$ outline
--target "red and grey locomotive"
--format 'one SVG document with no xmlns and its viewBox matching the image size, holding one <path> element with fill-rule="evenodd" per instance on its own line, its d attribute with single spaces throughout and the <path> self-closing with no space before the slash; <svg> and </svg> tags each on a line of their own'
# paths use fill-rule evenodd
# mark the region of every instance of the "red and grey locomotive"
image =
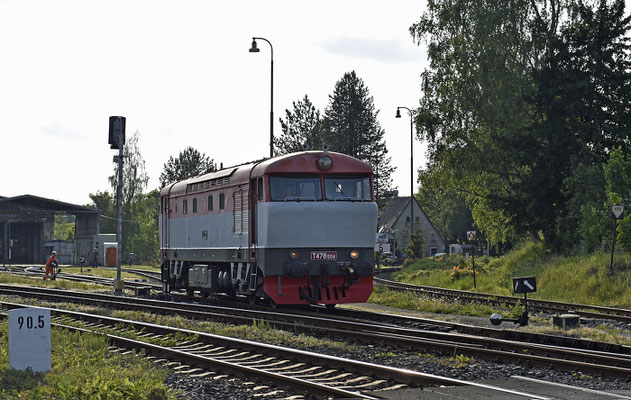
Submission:
<svg viewBox="0 0 631 400">
<path fill-rule="evenodd" d="M 161 192 L 160 241 L 162 264 L 162 278 L 165 291 L 180 289 L 190 292 L 198 291 L 204 296 L 213 293 L 247 296 L 252 301 L 264 298 L 275 304 L 324 304 L 332 306 L 338 303 L 365 302 L 373 290 L 374 240 L 377 222 L 377 210 L 372 187 L 372 169 L 368 164 L 347 155 L 324 151 L 306 151 L 249 163 L 191 178 L 165 187 Z"/>
</svg>

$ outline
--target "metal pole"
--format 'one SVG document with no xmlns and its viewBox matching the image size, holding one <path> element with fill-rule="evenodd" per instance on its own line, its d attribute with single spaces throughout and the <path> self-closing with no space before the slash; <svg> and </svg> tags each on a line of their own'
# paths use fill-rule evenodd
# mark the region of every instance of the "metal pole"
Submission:
<svg viewBox="0 0 631 400">
<path fill-rule="evenodd" d="M 476 283 L 475 263 L 475 256 L 476 248 L 475 243 L 472 243 L 472 259 L 473 273 L 473 277 L 474 289 L 477 288 Z"/>
<path fill-rule="evenodd" d="M 611 254 L 610 267 L 610 272 L 613 273 L 613 265 L 614 251 L 616 239 L 617 227 L 617 219 L 614 219 L 613 231 L 612 246 Z"/>
<path fill-rule="evenodd" d="M 122 195 L 123 173 L 123 144 L 122 133 L 119 137 L 118 173 L 117 196 L 117 250 L 116 255 L 117 277 L 115 288 L 115 293 L 122 293 L 121 266 L 122 235 Z"/>
<path fill-rule="evenodd" d="M 271 159 L 274 155 L 273 145 L 274 135 L 274 129 L 273 102 L 273 67 L 273 48 L 271 51 L 271 89 L 270 94 L 271 92 L 271 98 L 270 102 L 271 106 L 270 111 L 270 157 Z M 271 48 L 271 44 L 270 42 L 270 46 Z"/>
<path fill-rule="evenodd" d="M 410 216 L 411 220 L 412 234 L 415 230 L 414 213 L 414 189 L 413 191 L 414 185 L 414 179 L 413 148 L 413 120 L 412 111 L 408 109 L 410 116 L 410 149 L 411 153 L 410 162 L 410 177 L 411 199 L 411 205 Z"/>
</svg>

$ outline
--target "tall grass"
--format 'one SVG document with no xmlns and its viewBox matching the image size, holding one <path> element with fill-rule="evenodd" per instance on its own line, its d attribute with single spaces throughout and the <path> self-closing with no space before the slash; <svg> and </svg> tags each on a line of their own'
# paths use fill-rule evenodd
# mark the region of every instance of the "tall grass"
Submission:
<svg viewBox="0 0 631 400">
<path fill-rule="evenodd" d="M 30 371 L 17 371 L 9 368 L 8 343 L 8 324 L 6 320 L 0 324 L 0 399 L 120 399 L 151 400 L 174 399 L 176 395 L 162 383 L 166 375 L 166 370 L 157 369 L 154 365 L 138 356 L 132 354 L 125 356 L 120 355 L 112 356 L 108 350 L 109 345 L 105 337 L 96 335 L 86 334 L 53 328 L 51 332 L 52 354 L 52 370 L 46 373 L 34 373 Z"/>
<path fill-rule="evenodd" d="M 512 295 L 512 279 L 516 277 L 535 276 L 537 280 L 537 292 L 528 295 L 533 298 L 597 305 L 616 306 L 631 309 L 631 255 L 626 253 L 616 254 L 613 271 L 610 271 L 610 254 L 600 253 L 583 256 L 562 256 L 550 253 L 541 242 L 525 242 L 509 253 L 499 258 L 475 257 L 476 288 L 473 287 L 473 259 L 459 256 L 446 256 L 435 259 L 425 259 L 408 266 L 392 276 L 397 280 L 416 284 L 482 292 L 503 295 Z"/>
</svg>

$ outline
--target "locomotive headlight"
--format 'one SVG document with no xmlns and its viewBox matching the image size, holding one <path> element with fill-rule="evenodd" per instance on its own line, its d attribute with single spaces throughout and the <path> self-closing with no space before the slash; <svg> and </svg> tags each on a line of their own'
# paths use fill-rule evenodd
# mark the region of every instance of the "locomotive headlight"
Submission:
<svg viewBox="0 0 631 400">
<path fill-rule="evenodd" d="M 293 250 L 289 252 L 289 257 L 293 260 L 297 260 L 299 257 L 299 252 L 294 250 Z"/>
<path fill-rule="evenodd" d="M 318 159 L 317 164 L 319 169 L 325 171 L 329 170 L 331 168 L 332 164 L 332 159 L 328 156 L 323 156 Z"/>
<path fill-rule="evenodd" d="M 350 253 L 350 255 L 351 259 L 355 260 L 359 258 L 359 251 L 355 250 L 352 250 Z"/>
</svg>

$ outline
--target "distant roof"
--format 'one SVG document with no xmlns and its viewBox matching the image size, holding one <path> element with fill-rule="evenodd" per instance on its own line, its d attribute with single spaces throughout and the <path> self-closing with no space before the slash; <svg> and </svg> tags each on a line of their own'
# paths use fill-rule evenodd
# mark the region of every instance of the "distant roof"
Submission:
<svg viewBox="0 0 631 400">
<path fill-rule="evenodd" d="M 77 205 L 63 202 L 56 200 L 44 198 L 27 194 L 13 197 L 6 197 L 0 196 L 0 213 L 25 213 L 46 211 L 53 212 L 60 212 L 72 214 L 88 213 L 99 214 L 100 210 L 90 207 Z"/>
<path fill-rule="evenodd" d="M 378 228 L 379 232 L 386 232 L 390 230 L 404 211 L 406 210 L 410 201 L 411 197 L 402 197 L 396 196 L 388 199 L 385 206 L 384 206 L 382 215 L 378 223 Z M 440 239 L 444 242 L 442 235 L 437 230 L 416 199 L 414 200 L 419 207 L 422 214 L 423 213 L 429 223 L 434 230 L 440 237 Z"/>
<path fill-rule="evenodd" d="M 392 228 L 401 214 L 407 207 L 410 202 L 410 197 L 394 197 L 387 200 L 386 204 L 383 209 L 383 213 L 381 218 L 379 222 L 379 227 L 384 227 L 383 231 L 386 231 Z"/>
</svg>

